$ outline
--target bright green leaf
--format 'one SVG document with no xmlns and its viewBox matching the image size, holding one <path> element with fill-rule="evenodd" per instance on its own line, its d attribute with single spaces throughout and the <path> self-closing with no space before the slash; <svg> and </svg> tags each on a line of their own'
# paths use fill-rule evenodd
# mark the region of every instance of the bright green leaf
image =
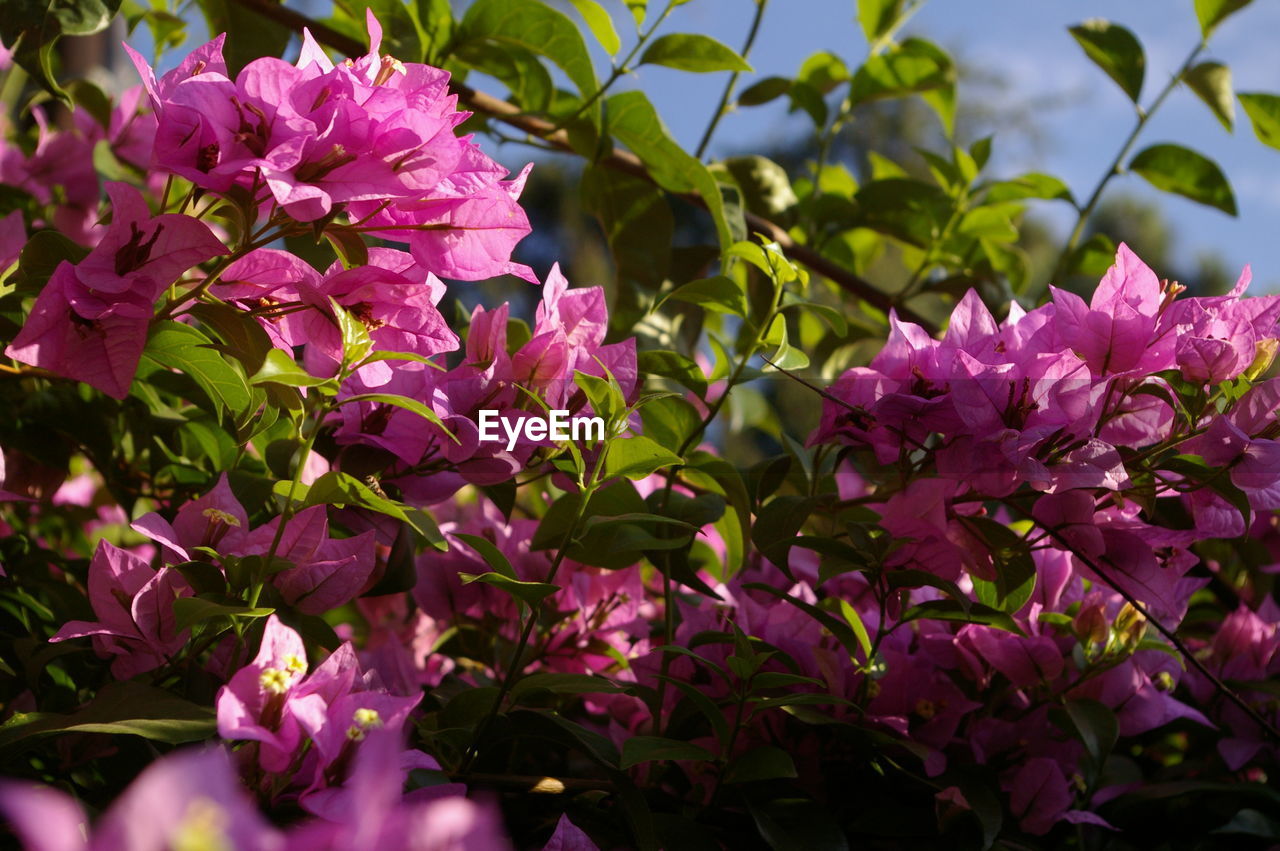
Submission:
<svg viewBox="0 0 1280 851">
<path fill-rule="evenodd" d="M 593 0 L 569 0 L 582 17 L 596 38 L 607 53 L 614 56 L 620 48 L 621 43 L 611 18 L 607 11 L 598 3 Z"/>
<path fill-rule="evenodd" d="M 702 34 L 672 33 L 658 38 L 646 48 L 639 64 L 654 64 L 691 72 L 709 72 L 726 71 L 751 72 L 751 66 L 732 49 L 715 39 Z"/>
<path fill-rule="evenodd" d="M 1203 62 L 1185 72 L 1183 79 L 1192 90 L 1211 110 L 1218 119 L 1229 132 L 1233 130 L 1235 114 L 1234 93 L 1230 68 L 1222 63 L 1214 62 Z"/>
<path fill-rule="evenodd" d="M 1266 93 L 1240 93 L 1239 98 L 1250 120 L 1257 138 L 1265 144 L 1274 148 L 1280 148 L 1280 96 Z"/>
<path fill-rule="evenodd" d="M 1225 18 L 1249 5 L 1252 0 L 1195 0 L 1195 9 L 1203 37 L 1207 40 L 1213 31 Z"/>
<path fill-rule="evenodd" d="M 661 468 L 681 463 L 682 459 L 673 452 L 644 436 L 615 439 L 608 446 L 604 472 L 604 477 L 610 479 L 622 476 L 637 480 L 644 478 Z"/>
</svg>

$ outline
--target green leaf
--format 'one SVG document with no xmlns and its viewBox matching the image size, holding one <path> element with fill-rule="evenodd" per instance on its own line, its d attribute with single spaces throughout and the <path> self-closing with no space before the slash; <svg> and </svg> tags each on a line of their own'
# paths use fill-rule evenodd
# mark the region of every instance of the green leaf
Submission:
<svg viewBox="0 0 1280 851">
<path fill-rule="evenodd" d="M 874 43 L 892 28 L 901 16 L 905 0 L 857 0 L 858 20 L 868 43 Z"/>
<path fill-rule="evenodd" d="M 560 590 L 559 586 L 547 583 L 520 581 L 496 572 L 476 575 L 467 573 L 458 573 L 464 584 L 469 584 L 477 581 L 492 585 L 527 604 L 532 608 L 536 608 L 544 598 Z"/>
<path fill-rule="evenodd" d="M 714 277 L 694 280 L 677 288 L 661 300 L 655 308 L 670 299 L 697 304 L 710 311 L 745 317 L 748 309 L 745 290 L 734 280 L 722 274 Z"/>
<path fill-rule="evenodd" d="M 241 69 L 250 62 L 265 56 L 279 56 L 294 34 L 292 30 L 249 7 L 234 0 L 202 0 L 199 4 L 204 13 L 208 33 L 227 33 L 223 51 L 232 79 L 236 77 Z M 363 37 L 363 18 L 360 33 Z"/>
<path fill-rule="evenodd" d="M 219 617 L 254 619 L 269 616 L 276 609 L 259 607 L 257 608 L 223 604 L 199 597 L 183 597 L 174 600 L 175 631 L 180 632 L 200 622 Z"/>
<path fill-rule="evenodd" d="M 511 695 L 514 700 L 524 694 L 537 690 L 544 690 L 557 694 L 573 695 L 584 694 L 600 694 L 621 693 L 625 690 L 603 676 L 569 673 L 537 673 L 520 678 L 511 690 Z"/>
<path fill-rule="evenodd" d="M 713 219 L 722 249 L 733 242 L 719 186 L 705 164 L 686 152 L 670 137 L 646 95 L 639 91 L 629 91 L 611 96 L 607 101 L 608 131 L 642 160 L 654 181 L 667 191 L 677 193 L 695 192 L 702 197 Z"/>
<path fill-rule="evenodd" d="M 338 405 L 364 401 L 376 402 L 390 405 L 408 410 L 436 425 L 455 443 L 459 443 L 459 439 L 450 432 L 438 415 L 424 404 L 408 397 L 394 394 L 378 393 L 365 393 L 343 398 L 338 401 Z"/>
<path fill-rule="evenodd" d="M 1229 183 L 1217 164 L 1197 152 L 1175 144 L 1157 144 L 1143 150 L 1130 162 L 1129 169 L 1141 176 L 1158 189 L 1180 195 L 1202 204 L 1214 207 L 1232 216 L 1238 215 L 1235 199 Z"/>
<path fill-rule="evenodd" d="M 647 0 L 623 0 L 625 6 L 631 13 L 635 22 L 637 29 L 643 25 L 646 16 L 647 8 Z"/>
<path fill-rule="evenodd" d="M 527 112 L 547 112 L 551 107 L 555 93 L 555 86 L 551 73 L 535 53 L 508 43 L 497 44 L 484 41 L 470 41 L 456 45 L 451 57 L 455 61 L 494 77 L 507 87 L 509 100 Z"/>
<path fill-rule="evenodd" d="M 252 393 L 242 372 L 213 348 L 212 341 L 196 328 L 170 320 L 164 320 L 153 325 L 142 358 L 160 366 L 176 369 L 190 376 L 205 393 L 218 412 L 229 410 L 237 419 L 246 413 L 252 401 Z"/>
<path fill-rule="evenodd" d="M 211 330 L 223 341 L 225 353 L 230 354 L 242 363 L 246 372 L 252 374 L 260 370 L 268 354 L 274 350 L 271 339 L 255 318 L 224 303 L 197 303 L 186 309 L 187 313 L 199 320 L 202 326 Z"/>
<path fill-rule="evenodd" d="M 661 468 L 683 462 L 679 456 L 643 435 L 613 440 L 608 446 L 603 478 L 610 479 L 622 476 L 637 480 L 644 478 Z"/>
<path fill-rule="evenodd" d="M 455 536 L 466 543 L 480 555 L 493 571 L 516 581 L 518 576 L 506 556 L 488 539 L 474 535 L 455 532 Z"/>
<path fill-rule="evenodd" d="M 953 84 L 955 79 L 954 66 L 934 46 L 912 38 L 888 53 L 870 57 L 854 75 L 849 96 L 854 105 L 885 98 L 898 98 L 935 89 Z"/>
<path fill-rule="evenodd" d="M 1105 705 L 1093 699 L 1082 698 L 1068 701 L 1063 708 L 1064 712 L 1084 746 L 1095 766 L 1099 768 L 1103 765 L 1117 741 L 1119 733 L 1118 723 L 1115 713 Z"/>
<path fill-rule="evenodd" d="M 12 0 L 5 4 L 4 14 L 0 16 L 0 40 L 13 51 L 14 60 L 31 74 L 34 79 L 70 107 L 72 99 L 57 83 L 52 69 L 56 44 L 63 35 L 78 36 L 91 35 L 107 28 L 120 6 L 120 0 Z"/>
<path fill-rule="evenodd" d="M 723 782 L 729 784 L 797 777 L 798 773 L 791 757 L 787 752 L 776 746 L 766 745 L 754 749 L 745 753 L 731 762 L 725 772 Z"/>
<path fill-rule="evenodd" d="M 757 548 L 774 564 L 786 570 L 789 549 L 816 504 L 811 498 L 790 494 L 785 494 L 774 498 L 759 511 L 751 532 L 752 538 Z"/>
<path fill-rule="evenodd" d="M 368 246 L 360 232 L 350 228 L 332 226 L 324 228 L 323 235 L 333 247 L 345 269 L 368 265 Z"/>
<path fill-rule="evenodd" d="M 715 756 L 704 748 L 691 742 L 677 740 L 656 736 L 635 736 L 624 740 L 619 767 L 624 770 L 641 763 L 659 761 L 711 761 Z"/>
<path fill-rule="evenodd" d="M 1033 594 L 1037 576 L 1037 571 L 1026 541 L 1002 523 L 985 517 L 968 517 L 961 522 L 980 537 L 991 553 L 995 578 L 991 581 L 973 576 L 975 594 L 980 602 L 995 609 L 1014 614 L 1024 606 Z"/>
<path fill-rule="evenodd" d="M 849 851 L 848 841 L 839 823 L 828 807 L 807 799 L 785 797 L 771 799 L 759 804 L 748 801 L 748 808 L 759 834 L 773 851 Z"/>
<path fill-rule="evenodd" d="M 685 71 L 701 73 L 723 71 L 749 72 L 754 69 L 732 49 L 715 39 L 702 34 L 672 33 L 658 38 L 648 46 L 641 57 L 640 64 L 654 64 Z"/>
<path fill-rule="evenodd" d="M 459 43 L 472 39 L 488 40 L 502 44 L 511 44 L 548 58 L 562 69 L 584 99 L 595 93 L 598 84 L 587 46 L 576 25 L 566 15 L 538 0 L 476 0 L 467 10 L 460 24 Z"/>
<path fill-rule="evenodd" d="M 582 206 L 598 219 L 608 241 L 616 269 L 618 288 L 609 316 L 616 327 L 631 327 L 643 314 L 641 293 L 657 292 L 669 275 L 674 229 L 674 216 L 663 190 L 647 180 L 600 166 L 590 166 L 583 173 L 581 180 Z"/>
<path fill-rule="evenodd" d="M 321 505 L 356 505 L 397 519 L 409 524 L 437 549 L 446 550 L 445 539 L 431 516 L 425 512 L 391 500 L 376 493 L 368 486 L 347 472 L 332 471 L 322 475 L 307 489 L 303 498 L 303 506 Z M 291 482 L 279 482 L 275 488 L 276 494 L 287 495 Z"/>
<path fill-rule="evenodd" d="M 1274 148 L 1280 148 L 1280 96 L 1266 93 L 1240 93 L 1239 98 L 1250 120 L 1257 138 L 1265 144 Z"/>
<path fill-rule="evenodd" d="M 169 691 L 130 681 L 109 683 L 84 707 L 68 715 L 53 713 L 21 713 L 11 716 L 0 729 L 0 749 L 32 738 L 65 733 L 103 733 L 115 735 L 133 735 L 170 744 L 178 744 L 206 739 L 216 732 L 216 718 L 212 708 L 198 705 L 178 697 Z"/>
<path fill-rule="evenodd" d="M 1069 28 L 1071 34 L 1084 50 L 1087 56 L 1116 82 L 1134 103 L 1138 103 L 1145 74 L 1145 55 L 1140 42 L 1126 27 L 1101 19 L 1093 19 Z"/>
<path fill-rule="evenodd" d="M 700 397 L 705 397 L 707 386 L 707 380 L 700 367 L 692 360 L 676 352 L 660 350 L 641 351 L 637 357 L 639 371 L 643 374 L 657 375 L 677 382 L 692 391 Z"/>
<path fill-rule="evenodd" d="M 598 3 L 593 0 L 569 0 L 587 24 L 596 38 L 607 53 L 614 56 L 621 47 L 621 43 L 611 18 L 607 11 Z"/>
<path fill-rule="evenodd" d="M 1060 179 L 1051 175 L 1040 173 L 1028 173 L 1009 180 L 996 182 L 989 185 L 986 192 L 986 202 L 997 203 L 1033 198 L 1051 200 L 1065 200 L 1074 204 L 1074 198 L 1068 186 Z"/>
<path fill-rule="evenodd" d="M 661 445 L 676 448 L 683 446 L 700 427 L 702 418 L 693 405 L 686 400 L 677 396 L 659 398 L 643 406 L 640 411 L 645 435 Z"/>
<path fill-rule="evenodd" d="M 1195 0 L 1195 9 L 1203 37 L 1207 40 L 1212 32 L 1225 18 L 1249 5 L 1252 0 Z"/>
<path fill-rule="evenodd" d="M 792 83 L 790 79 L 778 76 L 771 76 L 762 79 L 743 90 L 738 99 L 738 105 L 747 107 L 761 105 L 772 101 L 786 94 L 790 91 Z"/>
<path fill-rule="evenodd" d="M 298 387 L 309 387 L 332 383 L 332 379 L 322 378 L 310 375 L 283 350 L 273 347 L 266 355 L 260 369 L 248 380 L 254 385 L 269 383 Z"/>
<path fill-rule="evenodd" d="M 966 607 L 954 600 L 928 600 L 912 607 L 903 613 L 901 618 L 903 622 L 920 619 L 927 619 L 976 624 L 991 626 L 1020 635 L 1025 635 L 1021 629 L 1008 614 L 981 603 L 974 603 Z"/>
<path fill-rule="evenodd" d="M 335 319 L 340 331 L 343 347 L 343 367 L 349 367 L 361 361 L 372 349 L 372 341 L 366 326 L 337 302 L 331 295 L 329 299 Z"/>
<path fill-rule="evenodd" d="M 1229 132 L 1233 131 L 1235 114 L 1234 93 L 1230 68 L 1222 63 L 1214 62 L 1203 62 L 1185 72 L 1183 79 L 1189 87 L 1211 110 L 1221 123 Z"/>
</svg>

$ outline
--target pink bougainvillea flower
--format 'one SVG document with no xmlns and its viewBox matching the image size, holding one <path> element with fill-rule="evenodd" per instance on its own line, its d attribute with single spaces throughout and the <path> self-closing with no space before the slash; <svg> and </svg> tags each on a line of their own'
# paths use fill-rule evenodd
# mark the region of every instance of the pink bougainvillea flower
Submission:
<svg viewBox="0 0 1280 851">
<path fill-rule="evenodd" d="M 371 530 L 345 540 L 330 538 L 325 506 L 314 506 L 291 516 L 274 554 L 294 565 L 273 575 L 271 580 L 287 602 L 303 613 L 319 614 L 348 602 L 360 592 L 369 579 L 375 565 L 374 534 Z M 276 518 L 252 531 L 246 538 L 244 546 L 245 554 L 264 554 L 269 551 L 282 518 Z"/>
<path fill-rule="evenodd" d="M 216 703 L 219 736 L 229 740 L 251 740 L 259 743 L 258 756 L 260 764 L 265 771 L 280 772 L 286 770 L 295 757 L 302 740 L 302 730 L 292 710 L 289 700 L 308 671 L 306 652 L 299 634 L 280 623 L 275 615 L 269 615 L 258 654 L 250 664 L 238 670 L 220 691 Z"/>
<path fill-rule="evenodd" d="M 370 728 L 355 755 L 349 778 L 342 788 L 331 790 L 321 819 L 300 826 L 288 833 L 288 849 L 332 851 L 354 848 L 376 848 L 391 851 L 433 851 L 440 848 L 462 851 L 504 851 L 511 847 L 496 812 L 463 796 L 452 786 L 444 796 L 434 789 L 424 789 L 405 795 L 403 787 L 409 768 L 435 766 L 433 761 L 421 754 L 406 761 L 399 732 L 385 728 Z"/>
<path fill-rule="evenodd" d="M 1153 372 L 1173 366 L 1175 340 L 1171 333 L 1156 333 L 1159 314 L 1167 294 L 1154 272 L 1123 243 L 1117 250 L 1115 265 L 1110 268 L 1097 288 L 1089 305 L 1072 293 L 1052 287 L 1055 310 L 1052 328 L 1063 348 L 1072 350 L 1087 364 L 1095 376 L 1111 375 L 1136 371 Z"/>
<path fill-rule="evenodd" d="M 145 345 L 148 326 L 152 315 L 152 302 L 132 294 L 122 294 L 109 302 L 89 297 L 76 277 L 75 267 L 64 261 L 41 291 L 22 329 L 4 353 L 14 359 L 87 384 L 117 399 L 123 399 L 128 393 Z"/>
<path fill-rule="evenodd" d="M 115 657 L 111 665 L 113 676 L 122 680 L 143 672 L 155 669 L 171 659 L 185 643 L 189 633 L 176 631 L 173 604 L 177 597 L 191 595 L 191 590 L 179 573 L 167 567 L 155 572 L 143 559 L 104 540 L 100 542 L 89 567 L 88 585 L 89 599 L 98 620 L 94 622 L 72 621 L 64 625 L 49 641 L 56 642 L 90 635 L 98 655 Z"/>
<path fill-rule="evenodd" d="M 78 282 L 92 293 L 117 295 L 128 291 L 150 302 L 189 269 L 227 251 L 206 224 L 190 216 L 175 214 L 152 216 L 142 195 L 136 188 L 123 183 L 110 182 L 105 185 L 112 209 L 112 221 L 101 241 L 75 269 Z"/>
<path fill-rule="evenodd" d="M 444 290 L 443 285 L 429 273 L 426 285 L 416 283 L 396 272 L 372 264 L 329 274 L 308 298 L 316 309 L 302 315 L 300 325 L 307 344 L 307 370 L 318 375 L 336 372 L 342 353 L 341 337 L 328 300 L 333 299 L 366 327 L 377 351 L 406 352 L 425 357 L 456 350 L 459 340 L 435 307 Z M 391 380 L 392 368 L 384 360 L 362 368 L 362 378 L 367 385 L 376 386 Z"/>
<path fill-rule="evenodd" d="M 79 264 L 61 263 L 40 294 L 25 325 L 5 351 L 10 357 L 86 383 L 122 400 L 127 394 L 143 350 L 155 298 L 190 267 L 227 251 L 204 223 L 180 214 L 151 217 L 139 191 L 122 183 L 112 183 L 106 187 L 113 203 L 113 221 L 99 245 Z"/>
<path fill-rule="evenodd" d="M 144 769 L 89 831 L 86 816 L 73 799 L 51 788 L 7 780 L 0 787 L 0 809 L 29 851 L 153 851 L 192 847 L 233 848 L 248 851 L 272 851 L 281 847 L 281 835 L 264 820 L 236 777 L 227 754 L 219 748 L 191 748 L 166 755 Z"/>
<path fill-rule="evenodd" d="M 244 509 L 231 491 L 227 475 L 224 473 L 212 489 L 200 497 L 184 504 L 179 510 L 172 525 L 156 512 L 145 514 L 132 524 L 132 528 L 165 547 L 168 560 L 191 560 L 194 547 L 206 547 L 222 553 L 232 554 L 241 552 L 249 529 L 248 517 Z"/>
</svg>

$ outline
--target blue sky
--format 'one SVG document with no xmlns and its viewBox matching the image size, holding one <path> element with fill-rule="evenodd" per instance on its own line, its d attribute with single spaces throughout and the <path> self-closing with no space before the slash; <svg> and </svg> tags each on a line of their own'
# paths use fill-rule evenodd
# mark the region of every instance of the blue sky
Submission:
<svg viewBox="0 0 1280 851">
<path fill-rule="evenodd" d="M 1143 103 L 1149 102 L 1197 42 L 1199 34 L 1191 0 L 931 0 L 903 31 L 933 40 L 970 65 L 1004 72 L 1009 78 L 1008 100 L 1046 98 L 1060 105 L 1038 115 L 1040 145 L 1002 143 L 998 127 L 991 170 L 1006 176 L 1033 169 L 1059 174 L 1080 196 L 1088 194 L 1134 124 L 1134 108 L 1119 87 L 1088 61 L 1066 28 L 1091 17 L 1107 17 L 1132 29 L 1148 53 Z M 1183 265 L 1205 250 L 1217 250 L 1234 269 L 1251 263 L 1258 291 L 1280 289 L 1280 152 L 1260 144 L 1239 107 L 1235 132 L 1230 135 L 1190 91 L 1181 86 L 1150 121 L 1139 144 L 1173 140 L 1197 149 L 1218 162 L 1232 182 L 1240 212 L 1239 218 L 1151 189 L 1136 175 L 1118 177 L 1111 186 L 1158 200 L 1176 229 L 1176 252 Z M 756 74 L 743 76 L 744 87 L 757 77 L 794 74 L 805 57 L 819 50 L 830 50 L 854 65 L 864 57 L 867 45 L 855 20 L 855 0 L 771 0 L 751 61 Z M 1280 91 L 1280 65 L 1274 35 L 1280 32 L 1280 3 L 1259 1 L 1222 24 L 1204 56 L 1230 65 L 1237 91 Z M 626 82 L 648 91 L 674 136 L 690 150 L 696 145 L 723 86 L 724 74 L 695 75 L 646 66 Z M 755 144 L 804 138 L 808 122 L 777 103 L 728 115 L 721 123 L 711 154 L 738 151 Z M 738 49 L 744 40 L 754 8 L 753 0 L 695 0 L 671 14 L 663 32 L 705 32 Z M 631 36 L 630 21 L 619 0 L 604 0 L 625 39 Z M 1070 212 L 1062 205 L 1057 205 L 1060 222 Z M 502 158 L 523 156 L 518 150 L 507 150 Z"/>
</svg>

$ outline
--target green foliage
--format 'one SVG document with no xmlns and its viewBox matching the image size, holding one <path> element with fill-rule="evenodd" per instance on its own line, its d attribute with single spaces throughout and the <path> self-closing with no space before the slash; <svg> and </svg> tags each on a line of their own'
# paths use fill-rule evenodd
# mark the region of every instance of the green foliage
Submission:
<svg viewBox="0 0 1280 851">
<path fill-rule="evenodd" d="M 1239 99 L 1252 124 L 1255 134 L 1259 140 L 1273 148 L 1280 148 L 1280 96 L 1266 93 L 1240 93 Z"/>
<path fill-rule="evenodd" d="M 1184 75 L 1185 82 L 1210 109 L 1228 131 L 1233 131 L 1235 112 L 1235 99 L 1230 68 L 1226 65 L 1216 62 L 1203 62 L 1189 69 Z"/>
<path fill-rule="evenodd" d="M 711 37 L 699 34 L 667 34 L 653 41 L 645 50 L 640 59 L 640 64 L 660 65 L 679 70 L 702 73 L 720 71 L 752 71 L 751 66 L 730 48 Z"/>
<path fill-rule="evenodd" d="M 1232 216 L 1237 214 L 1236 202 L 1229 182 L 1215 162 L 1192 150 L 1175 144 L 1157 144 L 1149 147 L 1135 155 L 1128 165 L 1129 170 L 1137 173 L 1158 189 L 1180 195 L 1202 204 L 1214 207 Z"/>
<path fill-rule="evenodd" d="M 1070 32 L 1089 58 L 1111 77 L 1134 103 L 1139 102 L 1145 71 L 1145 54 L 1141 44 L 1131 31 L 1124 27 L 1105 20 L 1092 19 L 1081 24 L 1071 27 Z"/>
</svg>

